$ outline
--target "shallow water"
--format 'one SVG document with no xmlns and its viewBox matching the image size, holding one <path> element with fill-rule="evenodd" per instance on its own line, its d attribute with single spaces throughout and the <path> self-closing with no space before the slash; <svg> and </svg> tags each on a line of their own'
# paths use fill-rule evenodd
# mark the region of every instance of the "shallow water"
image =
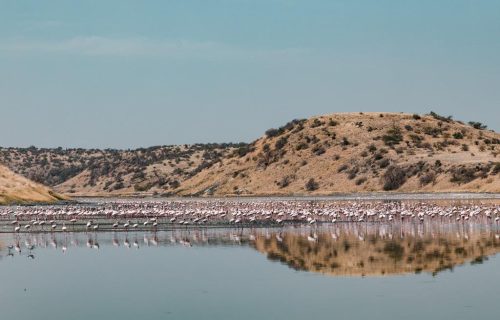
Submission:
<svg viewBox="0 0 500 320">
<path fill-rule="evenodd" d="M 157 232 L 0 234 L 0 303 L 2 319 L 275 319 L 449 319 L 494 318 L 498 311 L 497 301 L 500 297 L 500 259 L 494 255 L 500 250 L 498 231 L 494 226 L 451 224 L 402 225 L 398 226 L 359 224 L 344 224 L 333 226 L 309 227 L 215 229 L 197 228 Z"/>
</svg>

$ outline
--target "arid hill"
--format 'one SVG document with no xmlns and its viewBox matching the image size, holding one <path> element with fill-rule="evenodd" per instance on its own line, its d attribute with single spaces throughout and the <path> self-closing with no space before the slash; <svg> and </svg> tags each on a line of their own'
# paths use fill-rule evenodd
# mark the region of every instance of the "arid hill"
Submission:
<svg viewBox="0 0 500 320">
<path fill-rule="evenodd" d="M 398 191 L 405 192 L 445 192 L 458 191 L 481 192 L 500 192 L 500 139 L 500 134 L 488 130 L 480 123 L 472 122 L 467 124 L 432 113 L 428 115 L 417 115 L 398 113 L 342 113 L 322 116 L 304 120 L 295 120 L 280 128 L 268 130 L 265 136 L 247 146 L 241 147 L 238 152 L 184 182 L 177 191 L 183 195 L 255 195 L 326 194 L 352 192 Z"/>
<path fill-rule="evenodd" d="M 48 203 L 64 199 L 62 197 L 41 184 L 35 183 L 21 176 L 16 174 L 7 168 L 0 165 L 0 204 L 21 203 L 47 202 Z"/>
<path fill-rule="evenodd" d="M 129 150 L 7 148 L 0 148 L 0 162 L 16 173 L 53 188 L 58 192 L 72 196 L 121 196 L 144 195 L 217 196 L 246 195 L 325 195 L 337 193 L 393 191 L 406 192 L 500 192 L 500 134 L 494 132 L 477 122 L 464 123 L 432 113 L 427 115 L 395 113 L 340 113 L 293 121 L 277 129 L 271 129 L 261 138 L 249 144 L 202 144 L 175 146 L 162 146 Z"/>
<path fill-rule="evenodd" d="M 130 150 L 98 149 L 27 148 L 0 148 L 0 162 L 15 172 L 39 183 L 52 187 L 57 191 L 72 196 L 102 196 L 156 194 L 170 194 L 185 180 L 195 175 L 202 170 L 209 167 L 244 144 L 196 144 L 194 145 L 168 146 L 160 146 Z"/>
</svg>

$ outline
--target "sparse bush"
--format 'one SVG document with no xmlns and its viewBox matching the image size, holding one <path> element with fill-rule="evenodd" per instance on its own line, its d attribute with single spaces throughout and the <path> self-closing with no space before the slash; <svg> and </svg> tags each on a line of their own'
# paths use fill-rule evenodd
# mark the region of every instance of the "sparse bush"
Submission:
<svg viewBox="0 0 500 320">
<path fill-rule="evenodd" d="M 318 189 L 319 188 L 319 184 L 313 179 L 315 178 L 310 178 L 306 184 L 305 187 L 307 191 L 314 191 Z"/>
<path fill-rule="evenodd" d="M 417 114 L 413 114 L 412 117 L 414 120 L 420 120 L 421 118 L 421 116 Z"/>
<path fill-rule="evenodd" d="M 436 177 L 435 173 L 431 171 L 421 176 L 419 180 L 421 186 L 424 186 L 430 183 L 434 183 L 436 178 Z"/>
<path fill-rule="evenodd" d="M 387 159 L 386 158 L 382 158 L 378 163 L 379 167 L 383 169 L 384 168 L 388 167 L 390 163 L 391 162 Z"/>
<path fill-rule="evenodd" d="M 452 120 L 452 116 L 445 117 L 437 114 L 438 113 L 436 113 L 432 111 L 431 110 L 430 114 L 432 117 L 438 120 L 445 122 L 451 122 Z"/>
<path fill-rule="evenodd" d="M 284 188 L 288 186 L 291 182 L 295 180 L 295 176 L 293 175 L 286 175 L 288 176 L 284 176 L 277 184 L 280 188 Z"/>
<path fill-rule="evenodd" d="M 170 187 L 173 189 L 175 189 L 179 187 L 180 186 L 180 182 L 176 180 L 172 180 L 174 181 L 169 182 Z"/>
<path fill-rule="evenodd" d="M 319 146 L 314 146 L 312 150 L 313 153 L 318 156 L 323 154 L 325 153 L 325 149 L 323 147 Z"/>
<path fill-rule="evenodd" d="M 386 135 L 382 136 L 382 139 L 386 145 L 391 146 L 398 144 L 403 140 L 403 136 L 402 136 L 400 128 L 399 128 L 395 126 L 388 130 Z"/>
<path fill-rule="evenodd" d="M 400 188 L 406 181 L 406 171 L 401 168 L 397 166 L 394 165 L 389 167 L 386 171 L 383 176 L 383 188 L 385 191 L 396 190 Z"/>
<path fill-rule="evenodd" d="M 480 122 L 471 121 L 467 123 L 474 128 L 479 130 L 483 130 L 487 129 L 487 126 L 483 124 Z"/>
<path fill-rule="evenodd" d="M 299 151 L 305 149 L 309 148 L 308 147 L 308 144 L 304 142 L 299 143 L 296 147 L 296 150 Z"/>
<path fill-rule="evenodd" d="M 134 190 L 137 192 L 143 192 L 149 190 L 150 186 L 149 184 L 145 183 L 139 183 L 134 185 Z"/>
<path fill-rule="evenodd" d="M 350 143 L 348 139 L 346 138 L 348 137 L 343 137 L 342 140 L 341 144 L 342 146 L 346 146 L 350 145 Z"/>
<path fill-rule="evenodd" d="M 367 148 L 368 151 L 372 153 L 376 151 L 377 149 L 377 148 L 374 144 L 370 144 Z"/>
<path fill-rule="evenodd" d="M 331 126 L 337 126 L 339 123 L 336 121 L 332 119 L 329 119 L 328 125 Z"/>
<path fill-rule="evenodd" d="M 245 145 L 240 147 L 236 150 L 236 152 L 240 158 L 244 156 L 250 152 L 253 151 L 252 147 L 248 145 Z"/>
<path fill-rule="evenodd" d="M 117 190 L 125 188 L 124 187 L 124 183 L 122 181 L 118 181 L 113 187 L 113 190 Z"/>
<path fill-rule="evenodd" d="M 466 144 L 462 144 L 461 149 L 461 150 L 466 152 L 469 151 L 469 146 Z"/>
<path fill-rule="evenodd" d="M 273 128 L 269 128 L 271 129 L 268 129 L 265 133 L 266 136 L 270 138 L 275 137 L 280 135 L 282 133 L 277 129 Z"/>
<path fill-rule="evenodd" d="M 320 126 L 323 125 L 323 121 L 322 123 L 319 119 L 315 118 L 317 119 L 314 119 L 311 125 L 311 128 L 315 128 Z"/>
<path fill-rule="evenodd" d="M 288 141 L 288 137 L 282 137 L 278 139 L 275 144 L 275 148 L 278 150 L 282 149 L 287 143 Z"/>
<path fill-rule="evenodd" d="M 477 178 L 476 174 L 476 170 L 475 168 L 467 167 L 457 167 L 459 168 L 454 168 L 452 171 L 452 177 L 450 181 L 454 183 L 461 184 L 465 184 L 470 182 Z"/>
<path fill-rule="evenodd" d="M 366 182 L 367 180 L 367 178 L 365 177 L 360 177 L 362 178 L 358 178 L 355 182 L 355 184 L 359 186 L 360 185 Z"/>
<path fill-rule="evenodd" d="M 377 152 L 379 153 L 375 153 L 373 157 L 375 161 L 383 159 L 384 157 L 381 152 Z"/>
<path fill-rule="evenodd" d="M 500 173 L 500 162 L 496 162 L 494 166 L 492 172 L 493 175 L 498 175 L 496 174 Z"/>
<path fill-rule="evenodd" d="M 424 133 L 433 137 L 438 137 L 441 133 L 442 135 L 442 129 L 440 128 L 436 128 L 429 126 L 427 126 L 423 128 L 423 131 Z"/>
<path fill-rule="evenodd" d="M 344 164 L 345 165 L 340 166 L 337 171 L 339 173 L 344 171 L 348 169 L 349 168 L 348 165 Z"/>
<path fill-rule="evenodd" d="M 357 175 L 357 174 L 359 171 L 359 169 L 357 167 L 353 167 L 352 169 L 348 171 L 348 179 L 350 180 L 354 179 Z"/>
</svg>

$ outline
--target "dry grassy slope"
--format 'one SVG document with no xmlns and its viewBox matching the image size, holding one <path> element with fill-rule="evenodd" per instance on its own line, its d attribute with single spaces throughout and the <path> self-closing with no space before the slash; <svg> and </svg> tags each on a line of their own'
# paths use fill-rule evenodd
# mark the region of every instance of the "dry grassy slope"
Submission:
<svg viewBox="0 0 500 320">
<path fill-rule="evenodd" d="M 295 123 L 285 127 L 280 134 L 270 137 L 266 135 L 251 144 L 253 150 L 243 156 L 235 155 L 185 181 L 178 190 L 179 195 L 274 195 L 297 194 L 327 194 L 349 192 L 372 192 L 383 191 L 387 180 L 384 176 L 389 168 L 400 168 L 392 171 L 396 180 L 403 174 L 401 185 L 389 189 L 405 192 L 446 192 L 459 191 L 482 192 L 500 192 L 500 178 L 497 154 L 500 150 L 500 134 L 487 130 L 481 130 L 457 121 L 444 121 L 429 115 L 414 116 L 410 114 L 396 113 L 342 113 L 317 117 Z M 390 147 L 390 138 L 398 137 L 393 128 L 400 131 L 402 141 Z M 306 184 L 312 177 L 315 183 Z"/>
<path fill-rule="evenodd" d="M 232 152 L 237 145 L 229 144 L 194 144 L 196 145 L 162 146 L 129 150 L 70 149 L 8 148 L 0 148 L 0 163 L 5 164 L 13 171 L 26 177 L 31 180 L 53 187 L 56 191 L 73 196 L 111 196 L 161 194 L 170 193 L 183 181 Z"/>
<path fill-rule="evenodd" d="M 176 182 L 181 183 L 188 177 L 189 172 L 199 166 L 203 161 L 203 155 L 204 151 L 194 151 L 193 153 L 179 159 L 179 161 L 167 160 L 160 161 L 146 166 L 140 172 L 145 175 L 137 179 L 136 172 L 131 172 L 126 165 L 121 165 L 113 169 L 114 174 L 104 175 L 100 175 L 96 180 L 94 184 L 90 184 L 91 176 L 91 171 L 88 169 L 64 182 L 55 186 L 55 189 L 59 192 L 76 196 L 131 196 L 141 194 L 145 194 L 164 193 L 175 188 Z M 117 189 L 117 175 L 121 177 L 123 187 Z"/>
<path fill-rule="evenodd" d="M 0 165 L 0 204 L 37 202 L 54 202 L 62 199 L 62 197 L 53 192 L 48 188 L 42 185 L 33 182 L 21 176 L 16 174 L 7 168 Z"/>
</svg>

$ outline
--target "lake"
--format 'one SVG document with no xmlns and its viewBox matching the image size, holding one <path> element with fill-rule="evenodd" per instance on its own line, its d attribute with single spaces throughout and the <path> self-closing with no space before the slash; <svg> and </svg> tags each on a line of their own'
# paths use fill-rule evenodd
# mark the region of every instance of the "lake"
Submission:
<svg viewBox="0 0 500 320">
<path fill-rule="evenodd" d="M 366 222 L 330 224 L 315 226 L 298 225 L 275 227 L 180 227 L 162 231 L 0 233 L 0 304 L 3 319 L 450 319 L 493 318 L 497 317 L 500 294 L 500 259 L 495 255 L 500 249 L 499 231 L 497 224 L 447 223 L 423 223 L 391 224 Z"/>
</svg>

